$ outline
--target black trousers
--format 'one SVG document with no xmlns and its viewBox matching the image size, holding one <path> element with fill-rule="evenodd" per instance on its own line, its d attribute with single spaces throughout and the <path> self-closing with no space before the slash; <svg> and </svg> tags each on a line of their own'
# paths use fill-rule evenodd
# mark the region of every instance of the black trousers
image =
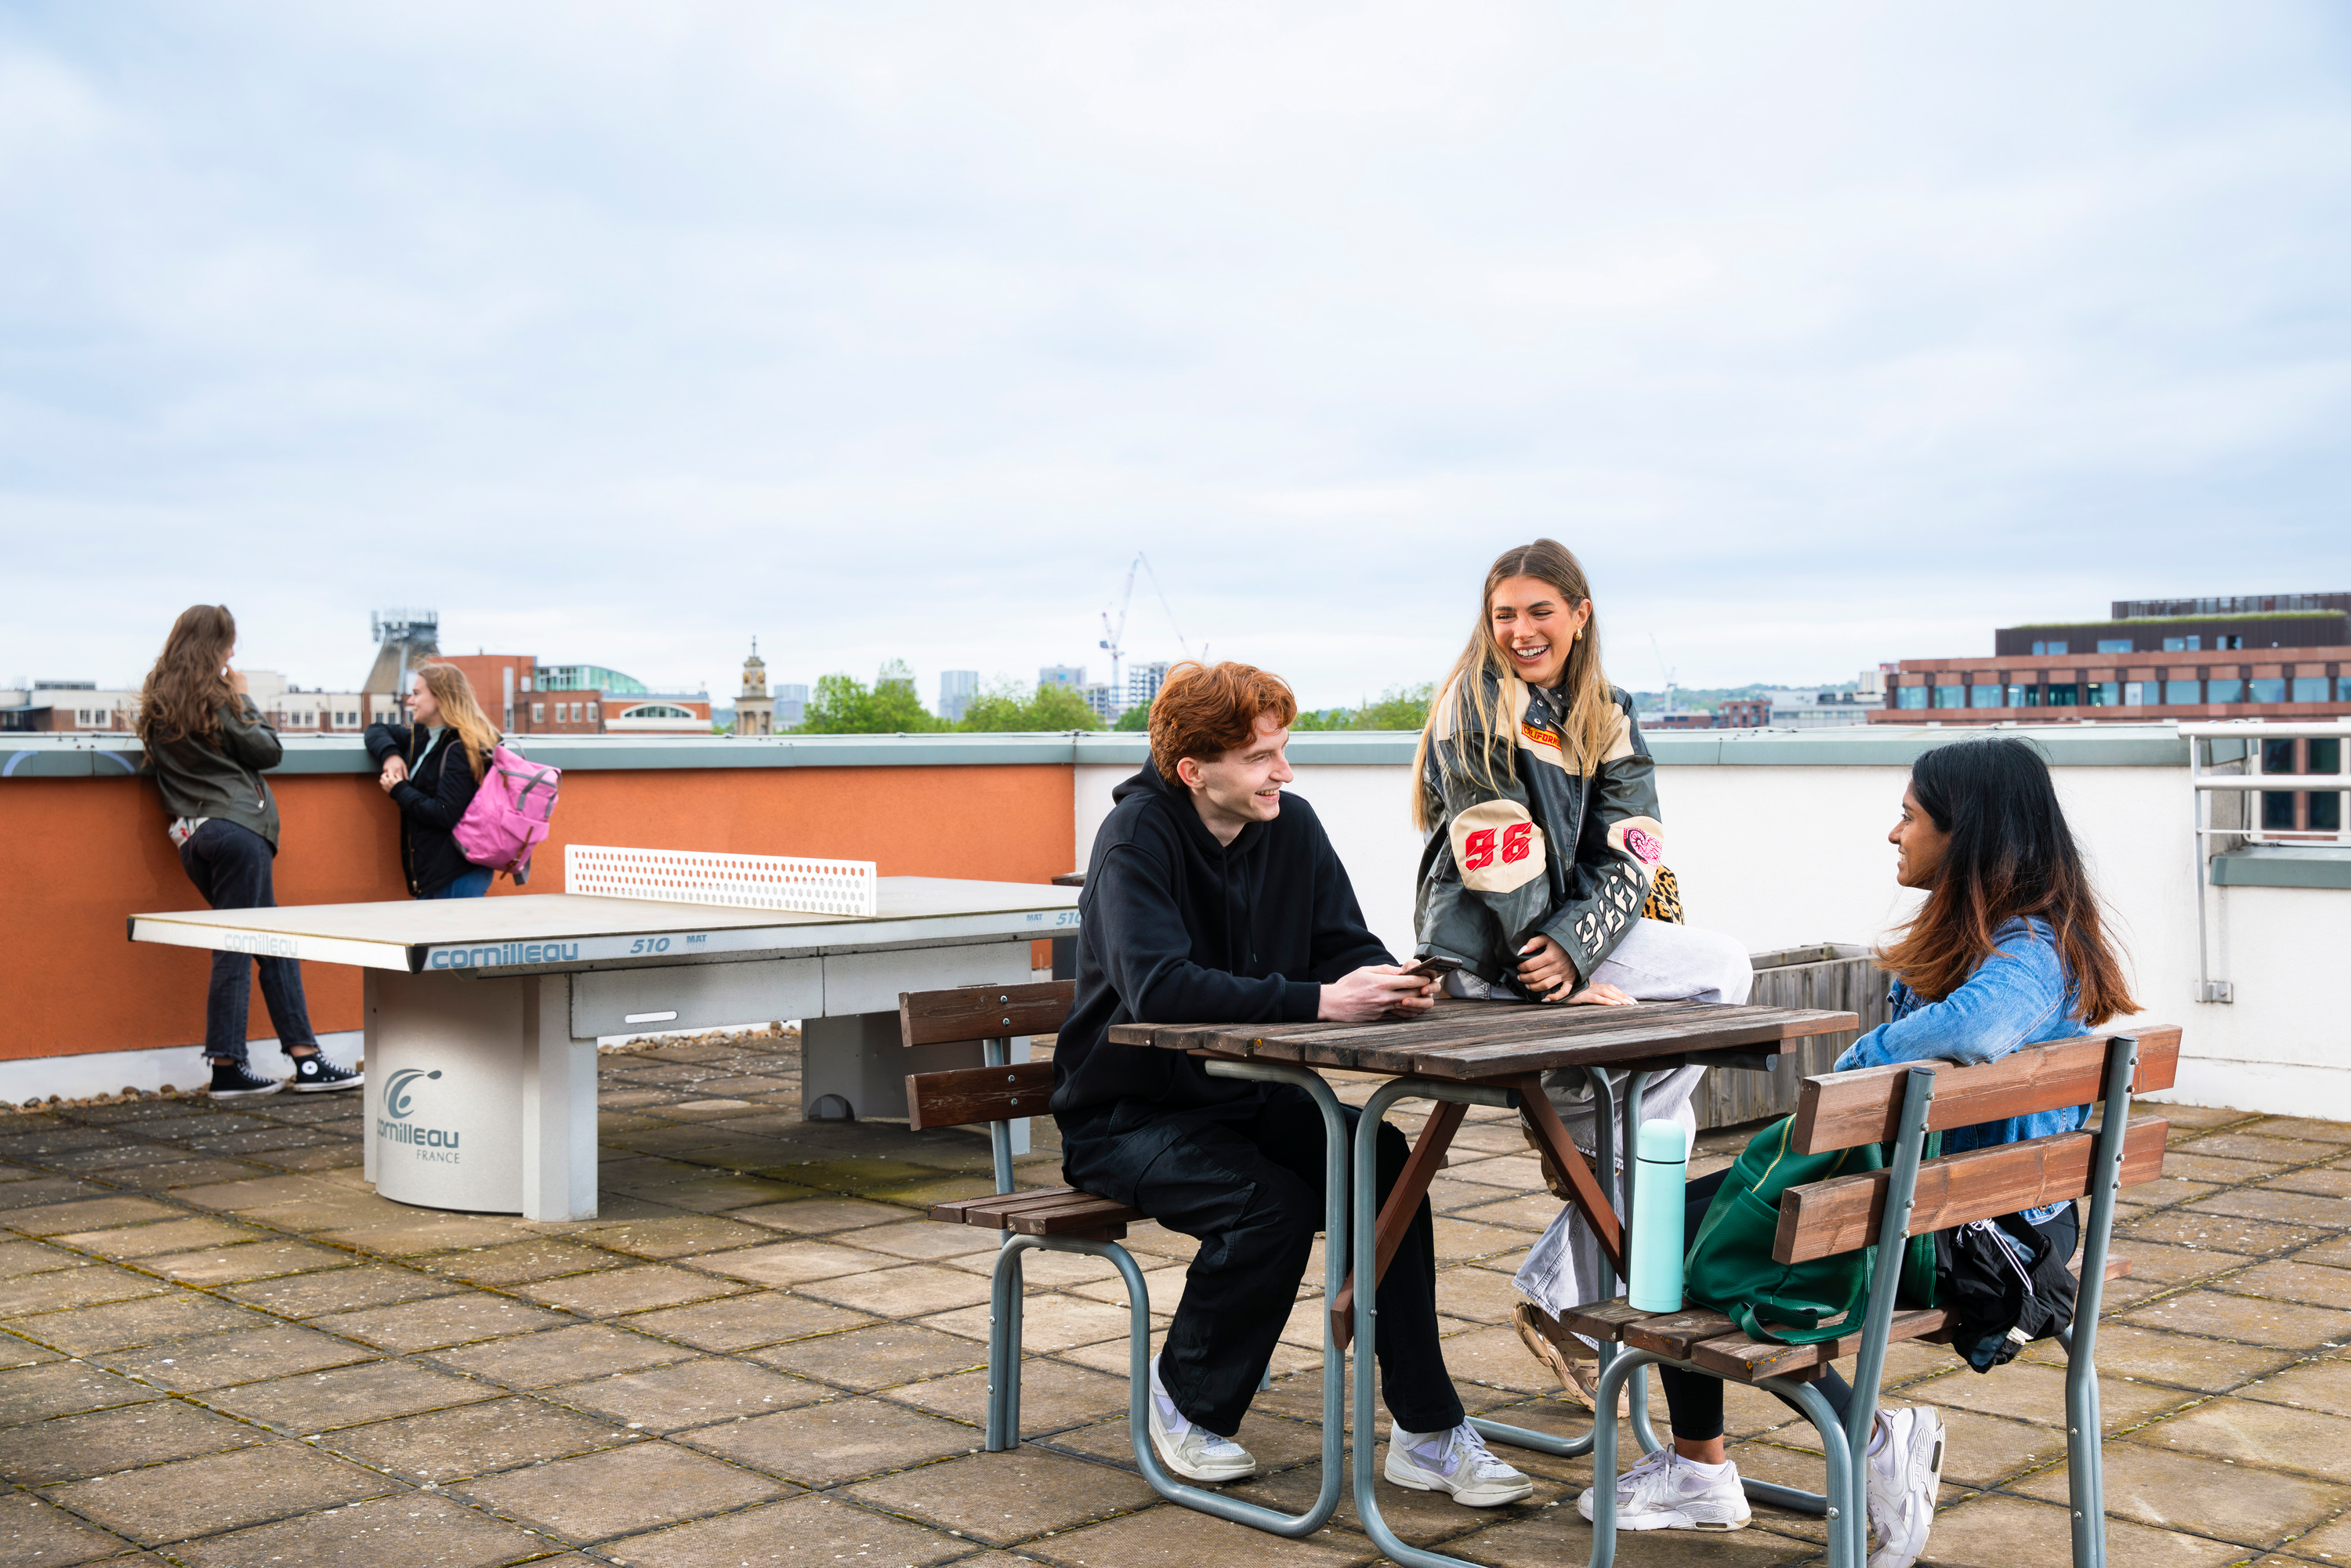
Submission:
<svg viewBox="0 0 2351 1568">
<path fill-rule="evenodd" d="M 1065 1178 L 1082 1190 L 1129 1204 L 1168 1228 L 1200 1240 L 1161 1359 L 1161 1381 L 1186 1418 L 1220 1436 L 1237 1433 L 1292 1309 L 1315 1235 L 1323 1224 L 1324 1130 L 1321 1113 L 1304 1090 L 1269 1086 L 1258 1105 L 1172 1112 L 1121 1127 L 1115 1107 L 1061 1119 Z M 1432 1220 L 1424 1200 L 1377 1291 L 1376 1344 L 1384 1403 L 1397 1426 L 1414 1433 L 1447 1430 L 1466 1418 L 1438 1346 Z M 1376 1134 L 1375 1169 L 1383 1200 L 1405 1164 L 1409 1146 L 1400 1131 L 1383 1124 Z"/>
<path fill-rule="evenodd" d="M 257 961 L 265 1003 L 284 1051 L 317 1044 L 307 1013 L 298 962 L 288 958 L 215 951 L 207 992 L 205 1054 L 210 1058 L 244 1062 L 247 1058 L 246 1036 L 253 971 Z M 201 895 L 214 910 L 275 907 L 271 873 L 275 852 L 265 839 L 243 826 L 218 818 L 206 821 L 179 851 L 183 869 Z"/>
<path fill-rule="evenodd" d="M 1716 1376 L 1661 1365 L 1657 1369 L 1667 1401 L 1672 1435 L 1678 1439 L 1701 1442 L 1722 1437 L 1725 1430 L 1723 1382 Z M 1689 1183 L 1686 1190 L 1685 1235 L 1692 1239 L 1728 1173 L 1727 1169 Z M 1832 1365 L 1815 1384 L 1841 1422 L 1848 1416 L 1854 1390 Z M 2052 1241 L 2070 1257 L 2079 1239 L 2078 1207 L 2071 1208 L 2046 1222 Z M 1782 1401 L 1804 1414 L 1793 1401 Z"/>
</svg>

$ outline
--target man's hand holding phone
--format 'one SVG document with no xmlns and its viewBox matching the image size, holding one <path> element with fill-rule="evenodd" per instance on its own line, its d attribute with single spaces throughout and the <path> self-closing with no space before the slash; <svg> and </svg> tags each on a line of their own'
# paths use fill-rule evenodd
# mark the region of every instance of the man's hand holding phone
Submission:
<svg viewBox="0 0 2351 1568">
<path fill-rule="evenodd" d="M 1384 1016 L 1404 1016 L 1433 1008 L 1437 979 L 1391 965 L 1364 967 L 1322 988 L 1317 1018 L 1322 1021 L 1370 1021 Z"/>
</svg>

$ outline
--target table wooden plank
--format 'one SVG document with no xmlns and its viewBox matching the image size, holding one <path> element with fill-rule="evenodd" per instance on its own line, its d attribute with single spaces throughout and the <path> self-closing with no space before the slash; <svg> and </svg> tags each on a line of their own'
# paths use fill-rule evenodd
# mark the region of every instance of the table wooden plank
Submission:
<svg viewBox="0 0 2351 1568">
<path fill-rule="evenodd" d="M 1805 1009 L 1725 1008 L 1673 1019 L 1667 1028 L 1632 1026 L 1560 1038 L 1552 1043 L 1499 1043 L 1429 1050 L 1358 1053 L 1358 1070 L 1472 1082 L 1566 1066 L 1636 1066 L 1645 1059 L 1762 1044 L 1857 1029 L 1859 1019 L 1855 1014 Z"/>
</svg>

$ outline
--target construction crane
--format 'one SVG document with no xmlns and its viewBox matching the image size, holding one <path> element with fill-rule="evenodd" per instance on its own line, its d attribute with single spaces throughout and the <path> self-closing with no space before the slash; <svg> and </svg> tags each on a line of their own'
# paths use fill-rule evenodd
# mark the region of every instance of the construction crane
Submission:
<svg viewBox="0 0 2351 1568">
<path fill-rule="evenodd" d="M 1119 603 L 1115 625 L 1107 608 L 1102 616 L 1104 635 L 1098 645 L 1111 654 L 1111 700 L 1118 702 L 1122 690 L 1120 679 L 1121 664 L 1125 654 L 1123 633 L 1138 570 L 1148 575 L 1186 660 L 1191 657 L 1188 644 L 1180 631 L 1166 595 L 1145 555 L 1139 550 L 1129 569 Z"/>
</svg>

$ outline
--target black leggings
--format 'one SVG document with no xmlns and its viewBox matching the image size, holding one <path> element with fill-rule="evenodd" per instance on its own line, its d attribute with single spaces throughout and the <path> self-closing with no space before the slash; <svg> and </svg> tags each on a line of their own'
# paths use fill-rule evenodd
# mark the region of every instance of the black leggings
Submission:
<svg viewBox="0 0 2351 1568">
<path fill-rule="evenodd" d="M 1666 1394 L 1673 1437 L 1699 1443 L 1723 1437 L 1725 1431 L 1723 1383 L 1719 1377 L 1662 1365 L 1657 1368 Z M 1694 1238 L 1707 1210 L 1728 1174 L 1728 1168 L 1690 1183 L 1686 1189 L 1685 1235 Z M 1849 1414 L 1854 1389 L 1832 1365 L 1814 1385 L 1842 1423 Z M 2049 1221 L 2053 1239 L 2070 1257 L 2078 1238 L 2078 1209 L 2070 1209 Z M 1782 1398 L 1782 1402 L 1802 1413 L 1794 1401 Z"/>
</svg>

